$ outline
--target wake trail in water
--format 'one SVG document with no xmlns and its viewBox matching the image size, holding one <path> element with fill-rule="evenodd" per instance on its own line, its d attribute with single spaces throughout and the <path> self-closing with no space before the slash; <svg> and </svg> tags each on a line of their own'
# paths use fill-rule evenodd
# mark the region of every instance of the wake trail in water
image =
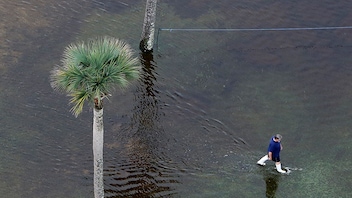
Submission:
<svg viewBox="0 0 352 198">
<path fill-rule="evenodd" d="M 247 141 L 243 138 L 238 136 L 234 130 L 220 119 L 209 115 L 205 109 L 211 105 L 209 101 L 198 96 L 194 96 L 191 94 L 187 94 L 177 91 L 167 91 L 166 94 L 172 101 L 166 103 L 168 117 L 172 117 L 173 122 L 179 123 L 174 128 L 169 130 L 174 134 L 180 134 L 174 138 L 180 140 L 181 138 L 180 149 L 185 151 L 179 155 L 189 168 L 191 167 L 195 170 L 199 170 L 211 173 L 217 174 L 221 172 L 227 174 L 233 174 L 233 171 L 250 171 L 257 168 L 255 163 L 261 154 L 251 151 L 251 147 Z"/>
</svg>

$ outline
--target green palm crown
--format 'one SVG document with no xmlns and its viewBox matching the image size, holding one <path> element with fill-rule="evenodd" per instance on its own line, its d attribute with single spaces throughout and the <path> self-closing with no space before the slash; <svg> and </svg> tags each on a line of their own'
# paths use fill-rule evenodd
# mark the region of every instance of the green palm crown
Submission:
<svg viewBox="0 0 352 198">
<path fill-rule="evenodd" d="M 82 111 L 85 100 L 86 101 L 94 102 L 96 108 L 102 108 L 102 99 L 107 96 L 112 90 L 117 85 L 123 88 L 127 86 L 130 81 L 139 77 L 139 71 L 140 67 L 138 59 L 139 58 L 133 57 L 133 52 L 130 46 L 124 42 L 111 37 L 105 37 L 97 39 L 70 45 L 65 49 L 62 60 L 62 66 L 58 66 L 51 72 L 51 85 L 55 90 L 66 91 L 71 98 L 70 103 L 74 104 L 71 110 L 77 117 Z"/>
</svg>

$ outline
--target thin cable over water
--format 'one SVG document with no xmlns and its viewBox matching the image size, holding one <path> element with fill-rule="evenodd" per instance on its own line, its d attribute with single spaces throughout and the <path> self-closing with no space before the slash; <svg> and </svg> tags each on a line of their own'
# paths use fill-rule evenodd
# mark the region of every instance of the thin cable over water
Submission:
<svg viewBox="0 0 352 198">
<path fill-rule="evenodd" d="M 328 27 L 324 26 L 322 27 L 296 27 L 272 28 L 229 28 L 231 29 L 221 28 L 216 29 L 208 28 L 159 28 L 157 33 L 156 44 L 156 48 L 158 48 L 159 39 L 159 35 L 161 31 L 167 31 L 171 32 L 176 31 L 182 32 L 180 31 L 187 32 L 237 32 L 244 32 L 257 31 L 255 32 L 262 31 L 298 31 L 319 30 L 329 30 L 348 29 L 352 29 L 352 26 L 332 26 Z"/>
<path fill-rule="evenodd" d="M 174 28 L 176 29 L 168 28 L 159 28 L 159 31 L 171 31 L 169 32 L 176 31 L 230 31 L 228 32 L 233 31 L 294 31 L 313 30 L 327 30 L 346 29 L 352 29 L 352 26 L 334 26 L 330 27 L 313 27 L 289 28 L 291 27 L 287 28 L 240 28 L 228 29 L 224 28 L 216 29 L 211 29 L 203 28 L 205 29 L 199 28 Z"/>
</svg>

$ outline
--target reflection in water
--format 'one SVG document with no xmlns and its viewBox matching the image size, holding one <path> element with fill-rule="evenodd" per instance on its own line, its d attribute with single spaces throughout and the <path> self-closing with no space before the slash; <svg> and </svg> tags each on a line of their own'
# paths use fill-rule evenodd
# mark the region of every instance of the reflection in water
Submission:
<svg viewBox="0 0 352 198">
<path fill-rule="evenodd" d="M 274 174 L 268 174 L 270 175 L 266 175 L 264 179 L 265 179 L 266 185 L 266 197 L 269 198 L 275 198 L 275 195 L 278 188 L 278 183 L 280 175 Z"/>
<path fill-rule="evenodd" d="M 108 197 L 168 197 L 175 193 L 172 186 L 179 183 L 176 178 L 175 168 L 173 168 L 172 163 L 162 152 L 159 152 L 159 148 L 163 146 L 160 140 L 164 132 L 159 123 L 158 92 L 153 86 L 156 79 L 154 72 L 155 66 L 153 63 L 153 57 L 151 53 L 143 53 L 142 58 L 143 70 L 139 88 L 136 93 L 137 106 L 135 107 L 131 125 L 129 129 L 129 139 L 126 148 L 128 157 L 124 162 L 116 167 L 110 167 L 108 171 L 110 177 L 114 177 L 111 185 L 112 189 L 107 189 Z M 112 171 L 114 168 L 116 172 Z"/>
</svg>

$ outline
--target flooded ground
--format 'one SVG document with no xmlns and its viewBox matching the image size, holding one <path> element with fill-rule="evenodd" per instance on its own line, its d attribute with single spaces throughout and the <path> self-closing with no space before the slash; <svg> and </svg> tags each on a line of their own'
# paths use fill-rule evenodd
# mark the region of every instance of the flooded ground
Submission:
<svg viewBox="0 0 352 198">
<path fill-rule="evenodd" d="M 137 56 L 146 61 L 141 79 L 125 90 L 118 90 L 105 105 L 105 144 L 104 151 L 105 169 L 104 176 L 106 197 L 315 197 L 351 197 L 350 187 L 352 179 L 351 117 L 352 112 L 351 69 L 352 58 L 350 54 L 352 46 L 351 29 L 302 31 L 223 32 L 165 31 L 158 31 L 156 48 L 152 56 L 144 57 L 137 52 L 144 14 L 145 2 L 140 0 L 118 1 L 88 1 L 84 0 L 66 1 L 17 1 L 2 0 L 0 4 L 1 15 L 0 80 L 0 141 L 2 148 L 0 152 L 0 197 L 93 197 L 92 126 L 92 110 L 87 106 L 83 114 L 76 119 L 69 111 L 68 98 L 53 91 L 49 83 L 50 70 L 59 63 L 64 47 L 72 42 L 98 36 L 109 35 L 125 40 L 135 47 Z M 166 1 L 158 2 L 157 28 L 171 29 L 182 28 L 266 28 L 348 26 L 352 24 L 350 11 L 351 3 L 326 1 L 295 2 L 277 1 L 240 1 L 235 3 L 224 0 L 216 1 Z M 270 137 L 276 133 L 282 133 L 284 150 L 281 157 L 284 165 L 296 169 L 289 175 L 279 175 L 273 170 L 274 166 L 270 161 L 266 167 L 258 167 L 254 164 L 265 152 Z"/>
</svg>

